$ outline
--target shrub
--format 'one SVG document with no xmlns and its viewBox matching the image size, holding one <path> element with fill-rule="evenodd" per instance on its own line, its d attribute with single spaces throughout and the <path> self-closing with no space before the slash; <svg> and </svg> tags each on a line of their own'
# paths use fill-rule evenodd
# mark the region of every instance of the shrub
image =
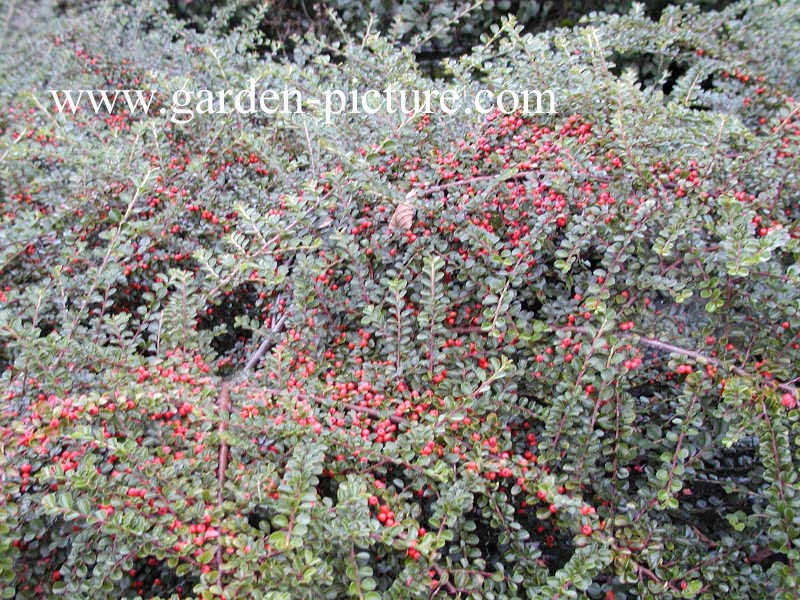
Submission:
<svg viewBox="0 0 800 600">
<path fill-rule="evenodd" d="M 298 40 L 290 56 L 264 54 L 256 13 L 230 32 L 186 30 L 159 5 L 101 5 L 51 20 L 47 5 L 10 10 L 3 45 L 0 175 L 4 242 L 0 251 L 0 329 L 4 386 L 0 576 L 3 597 L 200 598 L 633 598 L 798 597 L 797 377 L 800 295 L 798 216 L 797 20 L 792 4 L 745 2 L 715 13 L 669 7 L 655 24 L 638 7 L 625 16 L 590 15 L 578 28 L 525 36 L 512 17 L 495 26 L 467 56 L 443 63 L 444 77 L 431 81 L 391 37 Z M 390 82 L 411 89 L 553 89 L 559 114 L 339 115 L 329 122 L 310 107 L 304 115 L 201 115 L 181 125 L 158 112 L 174 89 L 245 89 L 253 76 L 264 87 L 295 87 L 319 98 L 329 89 L 381 89 Z M 126 112 L 54 114 L 47 89 L 141 88 L 159 91 L 149 115 Z"/>
</svg>

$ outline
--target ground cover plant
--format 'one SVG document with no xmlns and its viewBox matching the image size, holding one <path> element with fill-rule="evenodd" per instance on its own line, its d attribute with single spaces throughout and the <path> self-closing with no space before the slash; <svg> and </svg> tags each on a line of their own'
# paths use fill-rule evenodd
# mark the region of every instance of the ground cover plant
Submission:
<svg viewBox="0 0 800 600">
<path fill-rule="evenodd" d="M 159 3 L 11 4 L 3 10 L 0 82 L 0 358 L 3 403 L 0 412 L 0 596 L 8 598 L 728 598 L 798 598 L 798 357 L 800 325 L 798 61 L 800 25 L 795 3 L 751 1 L 712 11 L 668 6 L 655 21 L 639 5 L 623 15 L 590 14 L 575 26 L 529 35 L 512 16 L 492 26 L 469 51 L 430 70 L 419 66 L 413 50 L 432 37 L 341 25 L 341 29 L 294 37 L 281 47 L 260 28 L 269 8 L 224 8 L 196 28 Z M 246 89 L 254 77 L 262 87 L 291 86 L 314 98 L 331 89 L 437 89 L 552 90 L 558 110 L 536 114 L 320 114 L 310 103 L 303 114 L 198 114 L 183 124 L 170 120 L 169 93 L 177 89 Z M 57 113 L 50 89 L 141 89 L 155 92 L 148 115 L 125 109 Z"/>
</svg>

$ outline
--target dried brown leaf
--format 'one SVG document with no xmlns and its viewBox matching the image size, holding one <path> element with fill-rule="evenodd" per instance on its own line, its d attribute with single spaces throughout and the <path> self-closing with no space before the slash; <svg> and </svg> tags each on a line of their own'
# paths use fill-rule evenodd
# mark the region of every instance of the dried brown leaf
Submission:
<svg viewBox="0 0 800 600">
<path fill-rule="evenodd" d="M 394 230 L 409 230 L 412 226 L 416 210 L 415 206 L 408 202 L 401 202 L 396 208 L 389 222 L 389 227 Z"/>
</svg>

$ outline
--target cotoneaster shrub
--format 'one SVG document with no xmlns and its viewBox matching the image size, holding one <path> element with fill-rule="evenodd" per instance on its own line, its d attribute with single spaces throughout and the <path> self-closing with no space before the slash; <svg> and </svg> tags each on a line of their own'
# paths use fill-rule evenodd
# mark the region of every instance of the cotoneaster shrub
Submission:
<svg viewBox="0 0 800 600">
<path fill-rule="evenodd" d="M 511 19 L 492 29 L 467 57 L 445 63 L 441 80 L 423 78 L 409 53 L 376 33 L 344 42 L 298 39 L 291 57 L 256 54 L 265 44 L 248 20 L 230 33 L 188 31 L 160 6 L 105 4 L 51 21 L 48 5 L 14 8 L 4 29 L 0 129 L 0 200 L 2 207 L 0 326 L 3 392 L 0 575 L 3 597 L 134 598 L 797 598 L 797 496 L 798 245 L 797 17 L 792 4 L 745 2 L 715 14 L 671 8 L 654 24 L 638 10 L 619 18 L 593 15 L 580 27 L 526 37 Z M 263 87 L 297 87 L 318 96 L 329 88 L 553 89 L 557 115 L 339 115 L 328 124 L 320 115 L 200 115 L 180 126 L 158 111 L 174 88 L 243 89 L 254 76 Z M 47 89 L 142 88 L 160 92 L 150 114 L 53 114 Z M 398 206 L 411 216 L 410 228 L 388 226 Z"/>
</svg>

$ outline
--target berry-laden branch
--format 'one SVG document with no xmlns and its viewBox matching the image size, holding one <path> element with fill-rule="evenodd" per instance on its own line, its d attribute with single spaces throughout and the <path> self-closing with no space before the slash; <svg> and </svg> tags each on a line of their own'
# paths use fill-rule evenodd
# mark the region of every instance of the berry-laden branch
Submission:
<svg viewBox="0 0 800 600">
<path fill-rule="evenodd" d="M 692 358 L 704 364 L 709 364 L 717 368 L 725 368 L 725 365 L 719 360 L 696 351 L 676 346 L 672 344 L 656 339 L 643 337 L 639 337 L 638 340 L 640 344 L 656 349 L 664 350 L 672 353 L 679 354 Z M 796 396 L 798 391 L 796 387 L 790 383 L 786 382 L 777 382 L 776 387 L 786 392 Z M 749 378 L 754 378 L 753 374 L 741 367 L 732 364 L 729 369 L 739 376 Z M 626 337 L 636 337 L 634 336 L 623 336 Z"/>
<path fill-rule="evenodd" d="M 754 374 L 742 367 L 735 365 L 728 366 L 718 359 L 709 356 L 698 351 L 685 348 L 657 339 L 640 336 L 632 332 L 618 334 L 621 338 L 629 340 L 651 348 L 661 350 L 695 359 L 702 364 L 707 364 L 722 370 L 729 369 L 735 374 L 745 378 L 754 379 Z M 798 398 L 798 388 L 790 382 L 776 382 L 775 387 Z M 554 326 L 553 330 L 570 331 L 580 333 L 587 333 L 588 331 L 585 327 L 577 326 Z"/>
</svg>

